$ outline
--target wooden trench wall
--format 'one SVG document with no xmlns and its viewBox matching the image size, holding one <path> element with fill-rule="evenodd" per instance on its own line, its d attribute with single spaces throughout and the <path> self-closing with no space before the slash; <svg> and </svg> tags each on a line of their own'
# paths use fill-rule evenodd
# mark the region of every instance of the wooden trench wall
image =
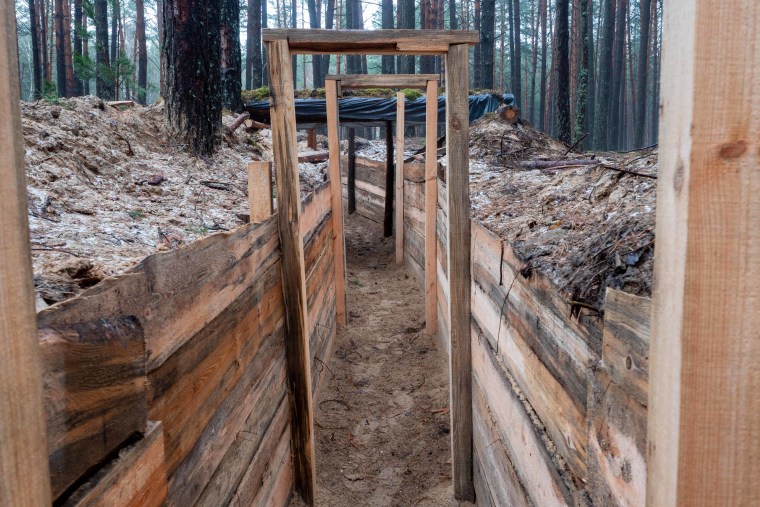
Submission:
<svg viewBox="0 0 760 507">
<path fill-rule="evenodd" d="M 293 490 L 293 478 L 281 266 L 277 216 L 212 236 L 176 250 L 149 256 L 128 273 L 102 282 L 79 296 L 38 313 L 50 469 L 53 498 L 66 505 L 150 506 L 155 505 L 287 505 Z M 330 189 L 326 182 L 302 201 L 302 235 L 304 239 L 313 393 L 317 392 L 336 332 Z"/>
<path fill-rule="evenodd" d="M 524 271 L 525 264 L 516 257 L 510 246 L 477 222 L 472 223 L 471 270 L 474 481 L 478 505 L 517 505 L 645 505 L 647 423 L 648 359 L 650 300 L 610 289 L 607 293 L 604 318 L 572 317 L 570 305 L 545 276 Z M 404 259 L 420 283 L 424 283 L 425 230 L 424 225 L 424 162 L 411 162 L 404 165 Z M 356 212 L 382 225 L 385 187 L 385 162 L 356 157 Z M 448 289 L 446 251 L 446 186 L 439 166 L 437 219 L 438 333 L 442 349 L 446 351 Z"/>
</svg>

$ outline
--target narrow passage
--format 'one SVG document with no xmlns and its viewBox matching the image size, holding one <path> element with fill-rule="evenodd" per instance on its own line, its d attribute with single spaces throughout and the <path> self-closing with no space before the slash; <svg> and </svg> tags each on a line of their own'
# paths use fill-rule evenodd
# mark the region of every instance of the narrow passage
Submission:
<svg viewBox="0 0 760 507">
<path fill-rule="evenodd" d="M 315 419 L 318 489 L 318 505 L 334 507 L 423 505 L 434 506 L 456 505 L 451 484 L 449 393 L 446 360 L 436 338 L 425 335 L 424 295 L 420 284 L 406 267 L 394 263 L 393 238 L 382 238 L 382 226 L 356 214 L 346 216 L 347 282 L 349 327 L 338 334 L 326 379 L 315 404 Z"/>
</svg>

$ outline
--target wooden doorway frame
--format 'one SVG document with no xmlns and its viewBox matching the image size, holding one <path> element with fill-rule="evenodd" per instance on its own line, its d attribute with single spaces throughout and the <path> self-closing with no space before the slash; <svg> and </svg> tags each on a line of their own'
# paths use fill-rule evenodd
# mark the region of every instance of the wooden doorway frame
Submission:
<svg viewBox="0 0 760 507">
<path fill-rule="evenodd" d="M 472 389 L 470 329 L 470 215 L 469 192 L 469 47 L 480 41 L 477 31 L 427 30 L 347 30 L 271 29 L 263 31 L 263 39 L 267 47 L 272 103 L 270 111 L 278 204 L 277 211 L 281 239 L 284 294 L 286 309 L 288 368 L 291 387 L 291 423 L 295 488 L 305 502 L 313 506 L 316 484 L 309 340 L 308 342 L 303 243 L 300 237 L 300 190 L 298 172 L 294 90 L 291 56 L 295 54 L 346 54 L 443 55 L 446 60 L 446 110 L 448 231 L 446 253 L 449 288 L 449 337 L 450 409 L 454 495 L 459 500 L 473 501 Z M 331 176 L 339 184 L 339 167 L 332 165 Z M 338 156 L 336 141 L 330 144 L 331 158 Z M 328 99 L 337 101 L 337 91 L 330 88 Z M 333 207 L 333 213 L 342 215 L 342 204 Z M 333 203 L 343 197 L 334 194 Z"/>
</svg>

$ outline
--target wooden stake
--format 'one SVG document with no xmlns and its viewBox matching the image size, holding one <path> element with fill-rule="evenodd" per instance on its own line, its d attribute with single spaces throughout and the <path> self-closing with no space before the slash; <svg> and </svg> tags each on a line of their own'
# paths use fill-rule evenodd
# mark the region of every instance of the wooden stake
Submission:
<svg viewBox="0 0 760 507">
<path fill-rule="evenodd" d="M 348 213 L 351 214 L 356 211 L 356 162 L 355 139 L 355 128 L 348 128 L 348 157 L 347 180 L 347 187 Z"/>
<path fill-rule="evenodd" d="M 426 101 L 426 152 L 425 175 L 425 277 L 426 333 L 433 336 L 437 330 L 437 237 L 436 233 L 437 215 L 437 136 L 438 114 L 438 92 L 437 81 L 429 80 L 427 84 Z"/>
<path fill-rule="evenodd" d="M 271 162 L 267 161 L 252 161 L 248 163 L 248 199 L 250 211 L 250 223 L 258 223 L 263 221 L 270 217 L 274 211 L 271 174 Z"/>
<path fill-rule="evenodd" d="M 446 60 L 446 80 L 447 102 L 446 114 L 448 225 L 447 248 L 449 288 L 450 359 L 452 460 L 455 499 L 465 501 L 474 501 L 472 450 L 472 393 L 470 309 L 470 239 L 469 162 L 469 122 L 468 89 L 469 83 L 468 46 L 463 44 L 450 45 Z"/>
<path fill-rule="evenodd" d="M 307 324 L 307 298 L 305 280 L 304 247 L 300 231 L 301 203 L 298 163 L 293 77 L 291 65 L 291 56 L 287 40 L 278 40 L 267 43 L 267 50 L 272 101 L 271 112 L 272 140 L 276 179 L 278 223 L 282 254 L 281 265 L 287 334 L 286 347 L 291 409 L 291 436 L 295 489 L 307 505 L 314 505 L 316 486 L 315 454 L 313 436 L 314 421 L 313 416 L 311 378 L 311 357 Z"/>
<path fill-rule="evenodd" d="M 325 83 L 327 102 L 327 119 L 329 162 L 329 172 L 332 206 L 333 243 L 335 263 L 336 316 L 338 324 L 344 327 L 347 323 L 346 298 L 345 249 L 342 197 L 342 183 L 340 165 L 339 124 L 337 98 L 336 81 L 328 79 Z"/>
<path fill-rule="evenodd" d="M 760 287 L 760 78 L 760 4 L 755 0 L 669 0 L 664 10 L 660 152 L 657 198 L 657 217 L 650 371 L 647 506 L 677 506 L 756 505 L 760 496 Z M 718 92 L 731 100 L 715 102 L 702 99 Z"/>
<path fill-rule="evenodd" d="M 397 92 L 396 135 L 396 140 L 395 187 L 396 198 L 395 219 L 395 238 L 396 262 L 401 264 L 404 260 L 404 194 L 403 183 L 404 179 L 403 175 L 404 157 L 404 134 L 405 94 L 402 92 Z M 389 128 L 385 133 L 388 140 L 391 136 L 391 132 Z M 388 153 L 388 160 L 392 160 L 392 154 Z"/>
<path fill-rule="evenodd" d="M 394 216 L 393 209 L 395 189 L 395 177 L 393 155 L 393 148 L 392 125 L 392 121 L 386 121 L 386 170 L 385 191 L 384 224 L 384 236 L 389 237 L 393 235 Z"/>
<path fill-rule="evenodd" d="M 307 130 L 307 147 L 313 150 L 317 150 L 317 132 L 316 128 L 311 128 Z"/>
<path fill-rule="evenodd" d="M 4 97 L 0 102 L 0 182 L 0 214 L 4 221 L 3 232 L 0 236 L 0 505 L 19 506 L 51 506 L 51 498 L 45 423 L 42 398 L 42 376 L 36 330 L 33 278 L 29 240 L 27 199 L 22 130 L 19 106 L 19 90 L 15 12 L 11 3 L 3 2 L 0 6 L 0 96 Z"/>
</svg>

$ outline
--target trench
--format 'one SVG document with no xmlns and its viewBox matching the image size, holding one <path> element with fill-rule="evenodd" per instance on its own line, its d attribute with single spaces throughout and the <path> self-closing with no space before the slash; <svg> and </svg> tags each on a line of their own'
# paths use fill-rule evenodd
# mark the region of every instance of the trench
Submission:
<svg viewBox="0 0 760 507">
<path fill-rule="evenodd" d="M 332 358 L 324 366 L 328 371 L 315 403 L 315 422 L 317 469 L 317 505 L 329 506 L 384 505 L 455 505 L 451 483 L 449 392 L 446 360 L 435 337 L 425 335 L 424 295 L 420 284 L 406 266 L 394 263 L 393 238 L 383 238 L 381 225 L 355 213 L 345 218 L 349 326 L 338 332 Z"/>
</svg>

